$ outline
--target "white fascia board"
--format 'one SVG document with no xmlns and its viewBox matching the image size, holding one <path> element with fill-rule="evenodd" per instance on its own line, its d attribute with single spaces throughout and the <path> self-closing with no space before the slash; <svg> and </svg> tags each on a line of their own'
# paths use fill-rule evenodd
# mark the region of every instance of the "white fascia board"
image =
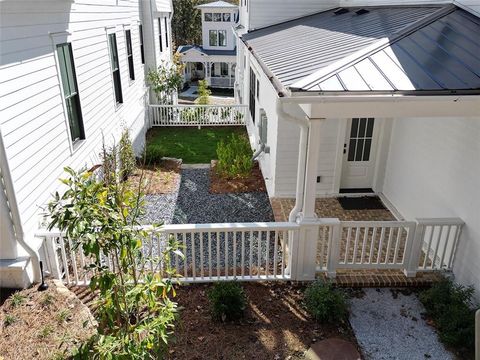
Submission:
<svg viewBox="0 0 480 360">
<path fill-rule="evenodd" d="M 448 95 L 436 96 L 392 96 L 376 95 L 364 96 L 347 95 L 345 96 L 332 96 L 302 97 L 282 98 L 281 101 L 299 104 L 305 113 L 311 118 L 341 118 L 364 117 L 386 117 L 390 118 L 405 117 L 478 117 L 480 114 L 480 95 L 472 95 L 452 96 Z"/>
</svg>

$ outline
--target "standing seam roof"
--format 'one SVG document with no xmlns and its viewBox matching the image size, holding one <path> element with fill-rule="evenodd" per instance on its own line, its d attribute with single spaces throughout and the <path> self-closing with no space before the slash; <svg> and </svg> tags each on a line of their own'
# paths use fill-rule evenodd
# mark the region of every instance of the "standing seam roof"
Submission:
<svg viewBox="0 0 480 360">
<path fill-rule="evenodd" d="M 260 61 L 273 73 L 284 86 L 289 86 L 302 79 L 384 38 L 392 36 L 408 26 L 431 15 L 440 9 L 440 6 L 400 6 L 388 7 L 365 7 L 369 12 L 359 16 L 354 12 L 361 8 L 350 8 L 348 13 L 338 15 L 334 14 L 335 9 L 257 30 L 241 36 L 247 46 L 251 47 Z"/>
</svg>

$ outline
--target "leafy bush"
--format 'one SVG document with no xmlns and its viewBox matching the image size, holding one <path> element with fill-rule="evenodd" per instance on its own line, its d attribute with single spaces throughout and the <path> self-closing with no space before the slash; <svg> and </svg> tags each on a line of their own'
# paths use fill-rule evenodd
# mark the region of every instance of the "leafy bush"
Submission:
<svg viewBox="0 0 480 360">
<path fill-rule="evenodd" d="M 339 290 L 334 289 L 331 284 L 325 283 L 321 281 L 316 281 L 308 286 L 304 295 L 305 306 L 307 310 L 316 321 L 329 323 L 345 319 L 347 315 L 347 306 L 344 294 Z"/>
<path fill-rule="evenodd" d="M 206 80 L 200 80 L 198 83 L 198 95 L 199 95 L 195 102 L 199 105 L 206 105 L 210 104 L 210 98 L 211 92 L 208 88 L 208 84 Z"/>
<path fill-rule="evenodd" d="M 102 153 L 100 154 L 102 161 L 102 175 L 104 183 L 108 186 L 116 182 L 117 172 L 117 167 L 118 163 L 117 160 L 118 150 L 116 146 L 113 146 L 108 148 L 103 141 L 102 148 Z"/>
<path fill-rule="evenodd" d="M 217 155 L 218 159 L 217 170 L 218 174 L 223 177 L 247 177 L 251 172 L 253 167 L 252 152 L 248 138 L 245 136 L 232 134 L 226 143 L 222 139 L 217 146 Z"/>
<path fill-rule="evenodd" d="M 466 287 L 455 283 L 449 279 L 445 279 L 426 290 L 420 293 L 420 299 L 427 311 L 427 315 L 433 319 L 438 328 L 440 338 L 445 344 L 456 347 L 463 347 L 473 350 L 475 333 L 475 318 L 472 301 L 474 290 L 471 286 Z"/>
<path fill-rule="evenodd" d="M 244 315 L 244 311 L 246 307 L 246 297 L 242 287 L 236 282 L 220 282 L 214 284 L 212 289 L 207 293 L 211 304 L 212 315 L 215 320 L 228 321 L 236 320 L 240 318 Z"/>
<path fill-rule="evenodd" d="M 183 72 L 184 66 L 181 62 L 179 56 L 175 54 L 173 64 L 168 64 L 167 62 L 163 62 L 157 69 L 148 71 L 147 76 L 147 81 L 156 95 L 159 104 L 163 104 L 167 105 L 172 103 L 173 96 L 178 90 L 182 84 L 183 80 Z"/>
<path fill-rule="evenodd" d="M 147 165 L 155 165 L 160 163 L 163 156 L 164 156 L 163 151 L 159 147 L 151 145 L 147 145 L 144 155 L 144 163 Z"/>
<path fill-rule="evenodd" d="M 121 136 L 119 144 L 119 149 L 118 149 L 120 164 L 120 175 L 121 179 L 125 180 L 134 172 L 136 164 L 136 160 L 131 139 L 130 134 L 128 129 L 124 129 Z"/>
<path fill-rule="evenodd" d="M 79 359 L 161 359 L 168 339 L 171 334 L 177 313 L 177 304 L 170 299 L 175 296 L 174 281 L 178 277 L 171 265 L 171 254 L 176 253 L 182 256 L 173 237 L 169 238 L 158 254 L 147 255 L 143 250 L 142 242 L 152 234 L 139 226 L 139 218 L 143 212 L 143 193 L 134 191 L 120 183 L 115 177 L 111 183 L 100 182 L 89 172 L 76 172 L 70 168 L 66 168 L 69 177 L 61 180 L 67 189 L 61 196 L 57 192 L 48 207 L 51 220 L 48 229 L 57 228 L 64 232 L 73 242 L 73 250 L 81 249 L 85 257 L 92 259 L 87 269 L 91 272 L 90 289 L 98 294 L 98 306 L 95 315 L 99 325 L 97 334 L 79 348 L 74 358 Z M 150 263 L 161 268 L 161 272 L 151 273 L 145 263 Z M 104 266 L 106 256 L 112 261 L 113 267 Z"/>
</svg>

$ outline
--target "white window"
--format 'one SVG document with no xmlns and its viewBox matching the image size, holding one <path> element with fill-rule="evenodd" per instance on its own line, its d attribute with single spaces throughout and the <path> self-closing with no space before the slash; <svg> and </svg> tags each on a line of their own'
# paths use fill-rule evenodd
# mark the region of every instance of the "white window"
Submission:
<svg viewBox="0 0 480 360">
<path fill-rule="evenodd" d="M 227 45 L 227 40 L 226 38 L 227 34 L 226 30 L 222 30 L 218 31 L 218 45 L 224 47 L 228 46 Z"/>
<path fill-rule="evenodd" d="M 207 22 L 211 22 L 213 20 L 213 16 L 212 13 L 205 13 L 204 18 L 205 21 Z"/>
<path fill-rule="evenodd" d="M 218 46 L 218 31 L 216 30 L 210 30 L 209 33 L 209 45 L 212 46 Z"/>
<path fill-rule="evenodd" d="M 213 16 L 213 21 L 216 22 L 221 22 L 222 20 L 222 13 L 214 13 Z"/>
</svg>

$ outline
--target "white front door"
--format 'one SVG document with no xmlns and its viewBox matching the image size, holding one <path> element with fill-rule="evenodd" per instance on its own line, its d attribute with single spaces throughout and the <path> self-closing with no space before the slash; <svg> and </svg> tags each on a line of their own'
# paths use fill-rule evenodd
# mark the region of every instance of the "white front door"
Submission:
<svg viewBox="0 0 480 360">
<path fill-rule="evenodd" d="M 347 120 L 346 135 L 343 153 L 343 161 L 341 181 L 341 189 L 369 189 L 373 187 L 376 159 L 376 150 L 379 127 L 374 118 L 355 118 Z"/>
</svg>

